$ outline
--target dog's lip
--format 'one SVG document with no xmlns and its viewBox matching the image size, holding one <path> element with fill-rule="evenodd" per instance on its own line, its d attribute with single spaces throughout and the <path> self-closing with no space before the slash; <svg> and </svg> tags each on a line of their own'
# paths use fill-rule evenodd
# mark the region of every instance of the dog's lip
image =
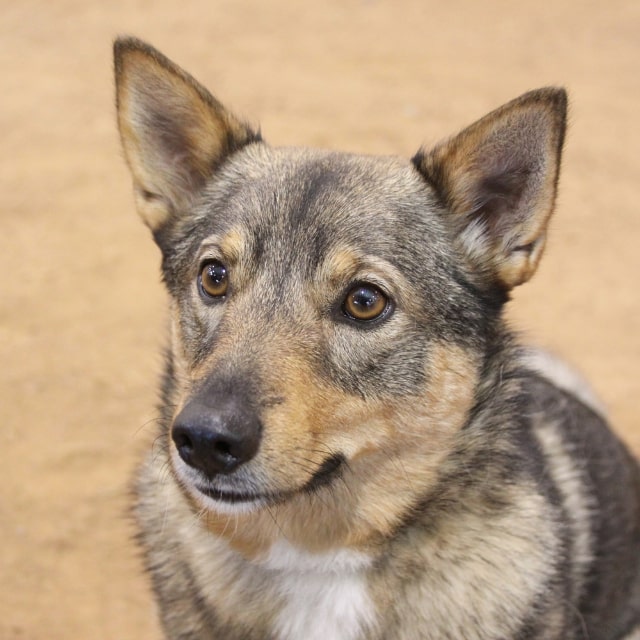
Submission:
<svg viewBox="0 0 640 640">
<path fill-rule="evenodd" d="M 231 504 L 245 503 L 268 499 L 273 501 L 273 497 L 257 493 L 241 492 L 230 491 L 197 485 L 195 486 L 200 492 L 214 500 Z"/>
<path fill-rule="evenodd" d="M 339 474 L 346 463 L 346 459 L 344 455 L 340 454 L 334 454 L 323 461 L 319 466 L 309 481 L 304 486 L 302 490 L 307 493 L 311 493 L 328 484 Z"/>
<path fill-rule="evenodd" d="M 256 492 L 236 491 L 197 484 L 196 489 L 203 494 L 216 501 L 232 504 L 263 502 L 274 504 L 285 501 L 292 496 L 299 493 L 312 493 L 331 482 L 340 472 L 347 459 L 342 455 L 338 454 L 327 458 L 320 464 L 313 476 L 300 489 L 296 489 L 274 492 Z"/>
</svg>

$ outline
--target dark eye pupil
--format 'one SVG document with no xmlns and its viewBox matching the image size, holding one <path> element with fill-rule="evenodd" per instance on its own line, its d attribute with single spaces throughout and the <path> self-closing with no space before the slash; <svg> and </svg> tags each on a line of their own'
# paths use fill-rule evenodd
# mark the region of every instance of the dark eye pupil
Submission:
<svg viewBox="0 0 640 640">
<path fill-rule="evenodd" d="M 218 263 L 214 263 L 206 266 L 206 277 L 209 282 L 215 285 L 219 285 L 225 280 L 226 276 L 226 268 L 222 264 Z"/>
<path fill-rule="evenodd" d="M 352 294 L 351 303 L 357 309 L 361 310 L 364 313 L 370 313 L 378 304 L 380 300 L 380 293 L 377 291 L 369 288 L 361 287 Z"/>
<path fill-rule="evenodd" d="M 218 261 L 212 261 L 203 266 L 199 277 L 199 281 L 201 289 L 208 297 L 220 298 L 226 295 L 228 286 L 228 276 L 226 266 Z"/>
</svg>

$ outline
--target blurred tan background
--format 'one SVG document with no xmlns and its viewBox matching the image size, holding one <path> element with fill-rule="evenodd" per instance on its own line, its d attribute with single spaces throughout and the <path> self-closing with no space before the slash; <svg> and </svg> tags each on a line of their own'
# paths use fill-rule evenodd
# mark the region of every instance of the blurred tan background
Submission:
<svg viewBox="0 0 640 640">
<path fill-rule="evenodd" d="M 509 313 L 533 341 L 557 350 L 587 374 L 609 408 L 616 428 L 640 453 L 640 292 L 640 3 L 635 0 L 588 1 L 428 0 L 330 0 L 312 3 L 278 0 L 147 1 L 1 0 L 0 9 L 0 417 L 0 639 L 150 639 L 159 637 L 149 590 L 131 536 L 127 488 L 134 464 L 151 443 L 164 323 L 164 297 L 159 278 L 159 255 L 133 209 L 129 176 L 121 158 L 114 121 L 111 40 L 120 32 L 145 38 L 190 71 L 231 107 L 261 125 L 265 137 L 274 144 L 305 144 L 366 152 L 412 155 L 421 143 L 431 144 L 528 89 L 549 84 L 567 85 L 573 105 L 559 201 L 549 248 L 536 279 L 516 294 Z"/>
</svg>

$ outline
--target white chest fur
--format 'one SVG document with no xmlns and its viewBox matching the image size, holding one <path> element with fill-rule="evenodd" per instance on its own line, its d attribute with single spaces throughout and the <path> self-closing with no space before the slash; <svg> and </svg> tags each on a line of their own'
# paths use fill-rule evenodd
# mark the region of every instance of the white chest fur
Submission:
<svg viewBox="0 0 640 640">
<path fill-rule="evenodd" d="M 277 587 L 286 602 L 276 618 L 275 633 L 278 640 L 355 640 L 366 637 L 366 630 L 374 624 L 374 607 L 367 590 L 364 570 L 372 561 L 366 554 L 346 550 L 322 554 L 309 554 L 299 550 L 284 542 L 278 542 L 271 550 L 264 563 L 265 568 L 272 570 Z"/>
</svg>

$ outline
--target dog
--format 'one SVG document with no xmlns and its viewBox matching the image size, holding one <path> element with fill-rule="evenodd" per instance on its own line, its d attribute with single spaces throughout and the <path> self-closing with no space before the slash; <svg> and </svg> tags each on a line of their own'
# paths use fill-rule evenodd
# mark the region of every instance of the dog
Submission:
<svg viewBox="0 0 640 640">
<path fill-rule="evenodd" d="M 166 637 L 187 640 L 631 640 L 640 638 L 640 472 L 637 462 L 607 426 L 603 412 L 585 385 L 554 357 L 519 344 L 502 315 L 511 290 L 533 276 L 542 254 L 555 199 L 566 122 L 567 96 L 561 87 L 531 91 L 490 113 L 455 136 L 408 160 L 266 145 L 259 131 L 235 116 L 192 77 L 148 44 L 126 36 L 115 41 L 117 116 L 125 157 L 132 174 L 137 209 L 161 250 L 163 278 L 169 293 L 171 319 L 157 443 L 137 475 L 135 514 Z"/>
</svg>

